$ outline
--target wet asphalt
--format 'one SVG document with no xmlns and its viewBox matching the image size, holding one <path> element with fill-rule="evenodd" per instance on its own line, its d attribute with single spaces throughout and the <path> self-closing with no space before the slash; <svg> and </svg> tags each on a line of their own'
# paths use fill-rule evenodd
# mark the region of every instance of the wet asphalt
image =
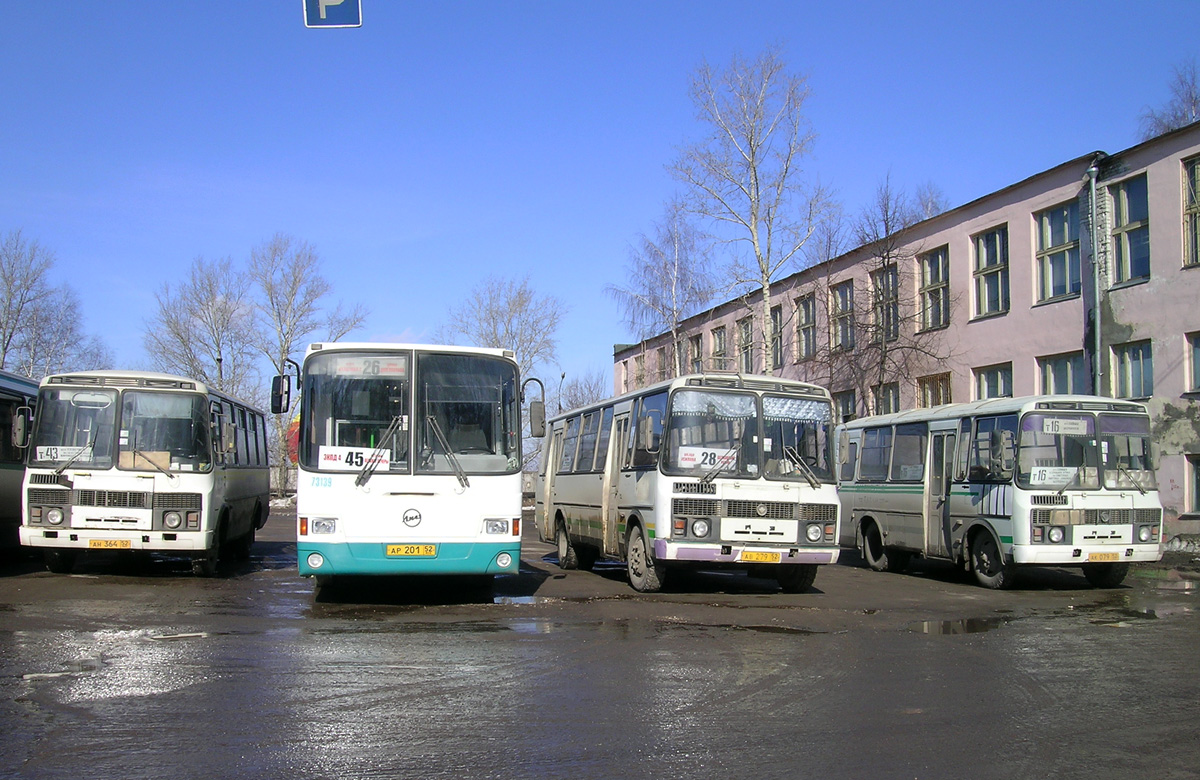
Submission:
<svg viewBox="0 0 1200 780">
<path fill-rule="evenodd" d="M 903 575 L 869 572 L 852 558 L 822 570 L 808 594 L 782 594 L 774 582 L 735 574 L 703 573 L 671 579 L 660 594 L 633 593 L 620 566 L 601 564 L 592 572 L 558 570 L 551 546 L 526 538 L 521 573 L 485 587 L 469 580 L 357 581 L 322 588 L 296 574 L 292 519 L 273 515 L 247 563 L 223 567 L 215 579 L 194 579 L 185 561 L 95 558 L 68 576 L 52 575 L 27 558 L 0 563 L 0 778 L 286 778 L 614 778 L 632 776 L 707 778 L 1059 778 L 1200 777 L 1200 740 L 1194 717 L 1200 697 L 1200 627 L 1193 574 L 1162 567 L 1138 569 L 1121 589 L 1096 591 L 1073 569 L 1038 571 L 1007 592 L 984 591 L 951 567 L 919 563 Z"/>
</svg>

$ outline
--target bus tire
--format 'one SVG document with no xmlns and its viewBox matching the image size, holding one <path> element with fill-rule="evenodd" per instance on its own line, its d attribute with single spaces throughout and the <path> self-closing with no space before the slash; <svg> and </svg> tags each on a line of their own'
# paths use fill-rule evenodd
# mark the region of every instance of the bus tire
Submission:
<svg viewBox="0 0 1200 780">
<path fill-rule="evenodd" d="M 193 575 L 201 577 L 212 577 L 216 574 L 219 554 L 219 548 L 215 546 L 203 554 L 192 559 L 192 569 Z"/>
<path fill-rule="evenodd" d="M 578 568 L 583 571 L 592 571 L 599 556 L 598 551 L 594 548 L 586 545 L 582 545 L 576 549 L 576 557 Z"/>
<path fill-rule="evenodd" d="M 573 570 L 578 568 L 578 559 L 576 551 L 570 542 L 564 522 L 560 521 L 556 527 L 556 540 L 558 555 L 558 564 L 561 570 Z"/>
<path fill-rule="evenodd" d="M 800 593 L 805 592 L 811 588 L 815 580 L 818 568 L 817 564 L 786 564 L 780 566 L 776 574 L 776 578 L 783 592 L 788 593 Z"/>
<path fill-rule="evenodd" d="M 979 584 L 985 587 L 998 590 L 1012 588 L 1017 570 L 1015 564 L 1005 562 L 998 544 L 990 532 L 980 529 L 971 538 L 969 551 L 972 569 Z"/>
<path fill-rule="evenodd" d="M 906 567 L 910 557 L 908 553 L 885 546 L 878 526 L 874 521 L 868 520 L 862 525 L 863 551 L 863 556 L 869 568 L 875 571 L 885 571 L 895 573 L 901 573 Z"/>
<path fill-rule="evenodd" d="M 644 593 L 658 592 L 662 587 L 665 576 L 665 567 L 650 557 L 645 538 L 640 527 L 634 526 L 630 529 L 627 541 L 627 573 L 631 585 L 636 591 Z"/>
<path fill-rule="evenodd" d="M 1098 588 L 1114 588 L 1119 586 L 1124 580 L 1128 573 L 1130 567 L 1128 563 L 1101 563 L 1097 564 L 1087 564 L 1082 567 L 1084 575 L 1092 586 Z"/>
<path fill-rule="evenodd" d="M 76 559 L 76 553 L 71 550 L 51 549 L 44 552 L 44 560 L 47 570 L 53 573 L 60 574 L 69 574 L 73 570 Z"/>
</svg>

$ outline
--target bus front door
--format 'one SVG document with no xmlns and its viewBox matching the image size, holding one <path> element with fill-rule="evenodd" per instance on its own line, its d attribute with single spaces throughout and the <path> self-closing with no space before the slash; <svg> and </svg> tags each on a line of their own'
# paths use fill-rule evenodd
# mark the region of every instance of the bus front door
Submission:
<svg viewBox="0 0 1200 780">
<path fill-rule="evenodd" d="M 614 416 L 612 433 L 609 439 L 609 448 L 605 462 L 602 487 L 601 510 L 603 553 L 607 555 L 618 556 L 620 552 L 619 534 L 618 489 L 618 481 L 624 449 L 623 443 L 627 441 L 629 425 L 629 413 Z"/>
<path fill-rule="evenodd" d="M 931 456 L 927 476 L 925 496 L 925 519 L 926 529 L 925 552 L 928 556 L 945 558 L 950 556 L 950 539 L 951 529 L 950 498 L 956 434 L 933 432 L 931 438 Z"/>
<path fill-rule="evenodd" d="M 549 448 L 545 454 L 545 462 L 541 464 L 544 476 L 542 483 L 542 505 L 537 515 L 537 520 L 539 527 L 539 536 L 542 541 L 554 542 L 556 531 L 554 524 L 555 508 L 555 477 L 562 446 L 563 431 L 561 427 L 552 432 Z"/>
</svg>

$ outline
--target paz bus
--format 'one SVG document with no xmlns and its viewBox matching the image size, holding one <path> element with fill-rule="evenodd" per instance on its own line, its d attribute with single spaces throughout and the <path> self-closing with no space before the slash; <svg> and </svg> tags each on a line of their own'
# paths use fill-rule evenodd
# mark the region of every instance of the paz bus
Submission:
<svg viewBox="0 0 1200 780">
<path fill-rule="evenodd" d="M 48 569 L 60 573 L 70 572 L 79 554 L 94 551 L 147 551 L 189 557 L 195 575 L 212 576 L 222 551 L 244 559 L 269 513 L 268 440 L 263 412 L 189 377 L 138 371 L 89 371 L 51 375 L 41 381 L 35 416 L 28 407 L 20 411 L 17 428 L 24 428 L 32 417 L 32 430 L 20 433 L 21 444 L 28 447 L 20 542 L 43 551 Z"/>
<path fill-rule="evenodd" d="M 775 578 L 785 592 L 803 592 L 813 584 L 819 565 L 837 562 L 839 509 L 833 465 L 834 416 L 829 392 L 819 386 L 767 376 L 708 373 L 680 377 L 553 417 L 542 451 L 535 512 L 540 539 L 558 545 L 559 567 L 589 569 L 600 557 L 625 561 L 631 587 L 644 593 L 659 590 L 671 568 L 735 569 Z"/>
<path fill-rule="evenodd" d="M 19 528 L 21 521 L 22 482 L 24 471 L 24 451 L 14 443 L 13 425 L 18 416 L 18 410 L 30 406 L 36 397 L 38 388 L 37 381 L 9 372 L 0 370 L 0 550 L 19 547 Z"/>
<path fill-rule="evenodd" d="M 339 575 L 491 575 L 518 572 L 520 548 L 522 444 L 521 408 L 523 388 L 514 354 L 509 350 L 444 346 L 347 342 L 311 344 L 299 370 L 300 411 L 298 445 L 297 548 L 299 574 L 324 580 Z M 272 404 L 276 413 L 290 407 L 291 377 L 283 374 L 275 379 Z M 531 426 L 539 436 L 544 402 L 530 403 Z"/>
<path fill-rule="evenodd" d="M 996 399 L 913 410 L 854 420 L 840 427 L 840 493 L 843 507 L 842 546 L 859 548 L 871 570 L 902 571 L 914 555 L 948 560 L 970 569 L 981 586 L 1009 588 L 1020 566 L 1029 565 L 1079 566 L 1091 585 L 1114 588 L 1124 580 L 1131 563 L 1161 559 L 1162 508 L 1155 478 L 1155 456 L 1149 414 L 1142 403 L 1100 397 L 1055 395 Z"/>
</svg>

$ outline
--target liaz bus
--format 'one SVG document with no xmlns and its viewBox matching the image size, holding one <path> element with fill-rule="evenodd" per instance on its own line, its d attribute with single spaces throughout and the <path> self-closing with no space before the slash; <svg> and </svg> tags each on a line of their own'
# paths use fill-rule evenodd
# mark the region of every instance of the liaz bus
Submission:
<svg viewBox="0 0 1200 780">
<path fill-rule="evenodd" d="M 47 566 L 52 572 L 70 572 L 79 554 L 94 551 L 147 551 L 189 557 L 195 574 L 209 577 L 215 573 L 221 551 L 244 558 L 269 513 L 268 441 L 263 412 L 192 379 L 168 374 L 134 371 L 89 371 L 47 376 L 41 383 L 30 435 L 20 437 L 28 446 L 20 543 L 43 550 Z"/>
<path fill-rule="evenodd" d="M 818 386 L 771 377 L 711 373 L 680 377 L 554 417 L 542 451 L 535 510 L 540 539 L 557 544 L 561 568 L 590 568 L 599 557 L 625 561 L 631 587 L 642 592 L 659 591 L 671 567 L 740 569 L 774 577 L 786 592 L 803 592 L 812 585 L 819 565 L 837 562 L 839 508 L 832 460 L 834 420 L 829 392 Z"/>
<path fill-rule="evenodd" d="M 21 522 L 22 482 L 24 471 L 24 451 L 15 444 L 13 426 L 19 416 L 18 410 L 31 406 L 37 394 L 38 386 L 37 381 L 6 371 L 0 371 L 0 551 L 19 547 L 19 527 Z"/>
<path fill-rule="evenodd" d="M 1019 566 L 1030 565 L 1079 566 L 1092 586 L 1113 588 L 1123 581 L 1131 563 L 1160 560 L 1162 509 L 1156 483 L 1150 419 L 1144 404 L 1098 397 L 1058 395 L 999 399 L 934 407 L 854 420 L 842 426 L 840 436 L 840 495 L 843 507 L 842 546 L 859 548 L 872 570 L 902 571 L 914 555 L 949 560 L 972 570 L 979 584 L 991 588 L 1010 588 Z"/>
<path fill-rule="evenodd" d="M 300 371 L 299 470 L 297 489 L 297 551 L 299 574 L 324 580 L 339 575 L 491 575 L 518 572 L 520 552 L 522 383 L 511 350 L 375 343 L 326 343 L 310 345 Z M 273 387 L 273 410 L 290 408 L 290 377 L 280 376 Z M 530 403 L 531 426 L 540 433 L 542 401 Z"/>
</svg>

